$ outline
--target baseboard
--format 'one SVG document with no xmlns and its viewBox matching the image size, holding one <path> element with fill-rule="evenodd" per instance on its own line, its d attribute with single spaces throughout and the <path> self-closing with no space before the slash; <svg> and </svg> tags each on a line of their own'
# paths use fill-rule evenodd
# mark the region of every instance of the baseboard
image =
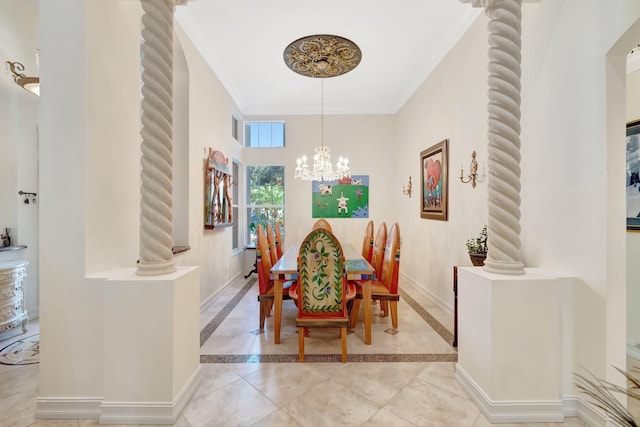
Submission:
<svg viewBox="0 0 640 427">
<path fill-rule="evenodd" d="M 131 424 L 137 425 L 144 424 L 173 424 L 189 402 L 200 385 L 202 374 L 202 368 L 200 364 L 172 402 L 107 402 L 100 398 L 73 399 L 69 398 L 37 398 L 36 403 L 35 419 L 99 419 L 100 424 L 122 425 Z"/>
<path fill-rule="evenodd" d="M 405 280 L 411 283 L 417 290 L 425 295 L 439 307 L 442 310 L 448 315 L 453 316 L 454 312 L 453 307 L 445 301 L 440 298 L 429 290 L 424 288 L 423 284 L 420 282 L 415 280 L 404 273 L 400 270 L 400 276 Z"/>
<path fill-rule="evenodd" d="M 200 364 L 197 369 L 172 402 L 109 402 L 103 401 L 101 405 L 100 424 L 120 425 L 133 424 L 137 425 L 142 424 L 153 424 L 157 425 L 166 424 L 170 425 L 174 423 L 193 396 L 200 385 L 202 373 Z"/>
<path fill-rule="evenodd" d="M 468 375 L 459 365 L 456 365 L 456 378 L 462 387 L 490 422 L 495 424 L 508 423 L 539 423 L 560 422 L 564 422 L 564 406 L 562 400 L 556 400 L 502 401 L 493 401 L 484 392 Z"/>
<path fill-rule="evenodd" d="M 35 419 L 98 419 L 100 415 L 100 406 L 102 402 L 102 398 L 58 398 L 38 397 L 36 401 Z"/>
<path fill-rule="evenodd" d="M 204 312 L 209 306 L 217 296 L 227 289 L 234 281 L 242 277 L 242 272 L 240 272 L 234 276 L 229 280 L 220 288 L 200 303 L 200 313 Z"/>
<path fill-rule="evenodd" d="M 564 405 L 564 414 L 568 417 L 578 417 L 587 425 L 591 427 L 607 427 L 607 418 L 601 411 L 594 407 L 578 396 L 565 396 L 562 398 Z"/>
</svg>

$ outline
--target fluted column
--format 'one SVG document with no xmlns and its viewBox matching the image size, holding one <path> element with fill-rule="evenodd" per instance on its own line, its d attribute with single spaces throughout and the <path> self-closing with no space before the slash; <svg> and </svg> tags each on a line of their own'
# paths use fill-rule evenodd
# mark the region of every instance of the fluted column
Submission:
<svg viewBox="0 0 640 427">
<path fill-rule="evenodd" d="M 489 175 L 488 186 L 488 217 L 489 247 L 484 269 L 488 272 L 509 275 L 521 275 L 525 274 L 520 252 L 520 189 L 520 133 L 521 21 L 521 10 L 522 0 L 461 0 L 465 3 L 470 3 L 475 7 L 484 7 L 489 20 L 489 91 L 488 169 Z"/>
<path fill-rule="evenodd" d="M 176 272 L 172 250 L 172 184 L 173 70 L 173 16 L 175 5 L 185 3 L 187 0 L 140 0 L 144 13 L 142 17 L 142 114 L 141 205 L 140 228 L 140 258 L 136 274 L 143 276 L 155 276 Z"/>
</svg>

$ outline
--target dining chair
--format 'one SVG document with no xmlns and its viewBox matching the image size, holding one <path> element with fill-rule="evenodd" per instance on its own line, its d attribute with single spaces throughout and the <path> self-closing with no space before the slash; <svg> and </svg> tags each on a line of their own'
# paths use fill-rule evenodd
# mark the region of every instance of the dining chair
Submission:
<svg viewBox="0 0 640 427">
<path fill-rule="evenodd" d="M 277 244 L 276 239 L 273 228 L 270 222 L 267 222 L 266 229 L 266 234 L 270 252 L 271 264 L 275 264 L 279 258 L 277 254 Z"/>
<path fill-rule="evenodd" d="M 391 228 L 387 236 L 379 272 L 376 269 L 376 277 L 369 282 L 371 290 L 371 299 L 380 301 L 383 305 L 382 309 L 383 317 L 387 317 L 390 311 L 391 315 L 392 325 L 395 330 L 398 326 L 398 317 L 397 302 L 399 301 L 398 282 L 400 255 L 400 232 L 398 223 L 394 223 Z M 356 281 L 356 293 L 351 314 L 350 327 L 354 327 L 356 322 L 362 296 L 362 284 Z M 390 309 L 386 307 L 388 302 Z M 373 246 L 378 246 L 376 242 Z"/>
<path fill-rule="evenodd" d="M 330 224 L 326 219 L 322 218 L 316 221 L 313 226 L 313 229 L 322 228 L 329 229 L 327 230 L 332 231 L 332 228 Z"/>
<path fill-rule="evenodd" d="M 394 223 L 391 228 L 387 237 L 380 279 L 376 280 L 371 283 L 371 290 L 372 300 L 379 300 L 382 306 L 383 317 L 387 317 L 390 311 L 391 313 L 392 325 L 395 330 L 398 326 L 398 320 L 397 303 L 399 300 L 398 287 L 398 283 L 400 256 L 400 232 L 398 223 Z"/>
<path fill-rule="evenodd" d="M 380 278 L 381 276 L 382 264 L 384 256 L 384 250 L 387 238 L 387 230 L 386 223 L 382 222 L 379 226 L 376 233 L 371 254 L 371 258 L 369 262 L 374 269 L 374 278 Z M 350 328 L 354 328 L 356 324 L 358 314 L 360 309 L 362 297 L 362 285 L 361 281 L 352 281 L 356 288 L 357 295 L 361 296 L 355 298 L 351 309 L 350 322 Z M 380 308 L 384 311 L 385 304 L 381 300 L 380 304 Z"/>
<path fill-rule="evenodd" d="M 375 237 L 372 251 L 370 264 L 374 269 L 375 274 L 377 278 L 380 278 L 385 247 L 387 240 L 387 227 L 385 222 L 382 222 L 378 228 Z"/>
<path fill-rule="evenodd" d="M 277 222 L 274 222 L 275 234 L 277 257 L 278 261 L 282 256 L 284 251 L 284 244 L 281 231 L 281 224 Z"/>
<path fill-rule="evenodd" d="M 347 307 L 347 301 L 355 298 L 355 287 L 346 281 L 345 272 L 345 259 L 341 244 L 331 231 L 325 228 L 318 228 L 313 230 L 306 236 L 299 249 L 298 258 L 298 280 L 290 290 L 290 297 L 297 300 L 298 311 L 296 322 L 298 329 L 299 351 L 299 361 L 304 362 L 304 341 L 309 327 L 331 327 L 340 328 L 341 342 L 341 361 L 346 364 L 347 358 L 347 328 L 349 324 L 349 317 Z"/>
<path fill-rule="evenodd" d="M 263 225 L 258 223 L 257 232 L 256 261 L 258 273 L 258 283 L 259 291 L 258 300 L 260 304 L 260 330 L 264 329 L 265 321 L 266 317 L 270 316 L 274 298 L 274 281 L 270 279 L 272 263 L 268 241 Z M 283 289 L 283 299 L 290 299 L 289 292 L 292 281 L 284 282 Z"/>
<path fill-rule="evenodd" d="M 374 239 L 374 224 L 371 219 L 367 224 L 365 229 L 365 233 L 363 238 L 362 251 L 361 253 L 363 257 L 367 262 L 371 263 L 373 251 Z"/>
</svg>

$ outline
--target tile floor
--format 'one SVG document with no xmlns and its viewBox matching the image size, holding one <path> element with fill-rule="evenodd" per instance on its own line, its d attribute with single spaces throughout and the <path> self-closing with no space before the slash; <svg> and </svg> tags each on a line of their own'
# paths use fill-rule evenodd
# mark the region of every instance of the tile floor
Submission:
<svg viewBox="0 0 640 427">
<path fill-rule="evenodd" d="M 305 345 L 308 358 L 322 361 L 298 363 L 294 304 L 290 301 L 284 301 L 281 345 L 273 345 L 273 318 L 268 318 L 264 333 L 258 331 L 257 285 L 240 280 L 221 293 L 201 315 L 201 341 L 202 383 L 174 426 L 182 427 L 235 426 L 386 426 L 482 427 L 491 425 L 456 382 L 454 375 L 457 352 L 450 344 L 453 319 L 429 302 L 427 297 L 401 281 L 405 297 L 399 303 L 399 331 L 393 335 L 389 318 L 373 317 L 373 345 L 364 346 L 362 323 L 348 337 L 349 363 L 339 363 L 340 340 L 336 330 L 313 330 Z M 96 420 L 34 420 L 35 400 L 38 393 L 38 364 L 25 366 L 0 366 L 0 426 L 7 427 L 86 427 L 99 425 Z M 585 423 L 575 418 L 567 418 L 564 423 L 531 424 L 527 426 L 561 426 L 584 427 Z M 28 334 L 37 333 L 37 322 L 31 322 Z M 2 349 L 15 338 L 5 338 L 0 343 Z"/>
</svg>

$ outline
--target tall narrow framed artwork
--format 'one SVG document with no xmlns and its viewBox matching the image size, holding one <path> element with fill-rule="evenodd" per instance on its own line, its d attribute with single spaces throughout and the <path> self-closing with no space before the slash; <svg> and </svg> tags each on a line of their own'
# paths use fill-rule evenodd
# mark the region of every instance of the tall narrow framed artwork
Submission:
<svg viewBox="0 0 640 427">
<path fill-rule="evenodd" d="M 448 217 L 448 138 L 419 153 L 420 155 L 421 181 L 421 218 L 441 220 L 447 221 Z"/>
<path fill-rule="evenodd" d="M 627 123 L 626 130 L 626 193 L 627 231 L 640 231 L 640 119 L 632 122 Z"/>
<path fill-rule="evenodd" d="M 204 229 L 211 229 L 223 226 L 233 226 L 232 193 L 233 177 L 229 169 L 228 160 L 221 151 L 214 150 L 209 147 L 209 153 L 205 162 L 205 180 L 204 187 L 205 191 L 204 204 Z"/>
</svg>

